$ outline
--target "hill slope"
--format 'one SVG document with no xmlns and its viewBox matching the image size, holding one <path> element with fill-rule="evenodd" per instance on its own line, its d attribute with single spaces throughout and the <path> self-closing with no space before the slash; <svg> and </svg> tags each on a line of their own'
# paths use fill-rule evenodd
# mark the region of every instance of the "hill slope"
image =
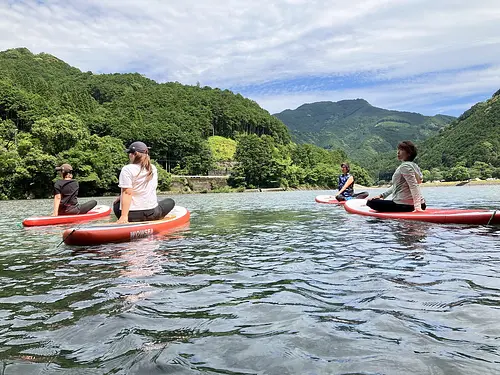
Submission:
<svg viewBox="0 0 500 375">
<path fill-rule="evenodd" d="M 68 161 L 77 171 L 81 194 L 97 195 L 117 188 L 117 175 L 127 158 L 123 151 L 125 145 L 135 140 L 145 141 L 151 148 L 151 156 L 169 169 L 175 167 L 191 174 L 202 174 L 211 169 L 212 161 L 207 138 L 216 135 L 234 139 L 238 134 L 267 135 L 278 145 L 289 145 L 290 136 L 285 125 L 254 102 L 230 91 L 214 88 L 182 85 L 178 83 L 158 83 L 139 74 L 96 74 L 82 71 L 49 54 L 34 54 L 24 47 L 0 52 L 0 167 L 0 199 L 30 197 L 44 197 L 50 194 L 55 165 Z"/>
<path fill-rule="evenodd" d="M 388 110 L 372 106 L 366 100 L 358 99 L 335 102 L 320 102 L 303 105 L 294 110 L 287 110 L 273 115 L 284 122 L 291 131 L 292 139 L 299 143 L 310 143 L 327 148 L 339 148 L 345 150 L 348 155 L 364 166 L 370 167 L 369 160 L 381 153 L 394 150 L 398 142 L 404 139 L 410 139 L 418 143 L 434 134 L 454 119 L 454 117 L 441 115 L 431 116 L 426 116 L 416 113 Z"/>
<path fill-rule="evenodd" d="M 158 134 L 137 134 L 137 128 L 149 127 L 162 128 L 162 138 L 172 138 L 169 151 L 174 151 L 184 142 L 190 142 L 193 135 L 205 139 L 213 134 L 233 138 L 239 133 L 269 134 L 280 143 L 287 143 L 290 139 L 287 128 L 268 113 L 255 102 L 232 92 L 215 88 L 182 85 L 178 83 L 166 83 L 160 84 L 137 73 L 123 74 L 94 74 L 90 72 L 82 72 L 51 55 L 43 53 L 35 55 L 25 48 L 19 48 L 0 52 L 0 82 L 4 90 L 0 93 L 6 105 L 0 106 L 0 116 L 4 119 L 16 117 L 17 111 L 7 109 L 25 107 L 38 117 L 64 113 L 71 113 L 80 116 L 91 132 L 100 135 L 113 135 L 127 142 L 139 136 L 145 141 L 155 144 L 158 140 Z M 14 90 L 22 100 L 17 100 L 17 106 L 9 102 L 9 97 L 14 98 Z M 30 130 L 29 119 L 25 118 L 20 130 Z M 160 149 L 155 146 L 155 152 Z"/>
<path fill-rule="evenodd" d="M 477 162 L 483 162 L 495 167 L 500 167 L 500 89 L 489 100 L 478 103 L 465 112 L 457 119 L 444 128 L 439 134 L 431 137 L 424 142 L 420 162 L 424 168 L 454 167 L 458 164 L 468 167 L 472 166 Z"/>
</svg>

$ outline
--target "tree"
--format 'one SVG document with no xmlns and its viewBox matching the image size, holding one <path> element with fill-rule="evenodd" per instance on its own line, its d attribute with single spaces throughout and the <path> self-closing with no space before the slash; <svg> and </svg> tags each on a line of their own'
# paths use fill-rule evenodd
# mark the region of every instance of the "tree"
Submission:
<svg viewBox="0 0 500 375">
<path fill-rule="evenodd" d="M 213 159 L 212 154 L 207 144 L 202 144 L 200 149 L 197 153 L 186 156 L 184 160 L 186 167 L 188 173 L 194 175 L 207 175 L 209 171 L 213 169 L 215 164 Z"/>
<path fill-rule="evenodd" d="M 455 167 L 454 167 L 445 174 L 445 180 L 450 181 L 462 181 L 470 179 L 470 175 L 468 169 L 465 167 L 460 165 Z"/>
<path fill-rule="evenodd" d="M 484 180 L 492 177 L 493 170 L 491 166 L 491 165 L 488 164 L 484 162 L 478 161 L 476 161 L 472 167 L 470 171 L 471 177 L 474 178 L 479 178 Z"/>
<path fill-rule="evenodd" d="M 127 155 L 124 151 L 124 147 L 120 140 L 109 136 L 101 137 L 93 135 L 79 141 L 74 147 L 59 154 L 58 157 L 58 163 L 62 163 L 66 162 L 71 164 L 75 171 L 75 178 L 80 182 L 81 195 L 95 195 L 102 194 L 106 192 L 119 192 L 118 183 L 118 178 L 121 168 L 128 163 Z"/>
<path fill-rule="evenodd" d="M 80 118 L 73 115 L 61 115 L 48 118 L 43 118 L 34 122 L 31 133 L 32 133 L 34 137 L 38 138 L 44 151 L 53 155 L 65 150 L 68 150 L 76 145 L 80 141 L 85 139 L 90 136 L 88 129 L 83 124 Z"/>
<path fill-rule="evenodd" d="M 372 186 L 373 184 L 373 180 L 365 169 L 355 164 L 353 164 L 350 169 L 350 173 L 354 176 L 355 179 L 355 183 L 365 186 Z"/>
<path fill-rule="evenodd" d="M 443 173 L 437 168 L 432 168 L 430 171 L 429 181 L 439 181 L 443 179 Z M 425 178 L 424 179 L 425 181 Z"/>
<path fill-rule="evenodd" d="M 264 135 L 260 137 L 254 134 L 239 137 L 235 156 L 235 160 L 240 164 L 236 168 L 235 175 L 240 175 L 244 177 L 247 186 L 264 187 L 279 185 L 279 181 L 282 176 L 284 166 L 280 164 L 276 157 L 280 153 L 275 148 L 274 141 L 272 137 Z"/>
</svg>

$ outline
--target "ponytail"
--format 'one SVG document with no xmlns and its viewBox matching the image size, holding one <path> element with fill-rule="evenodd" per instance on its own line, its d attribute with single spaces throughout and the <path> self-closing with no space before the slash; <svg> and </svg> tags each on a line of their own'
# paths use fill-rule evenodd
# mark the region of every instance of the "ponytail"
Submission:
<svg viewBox="0 0 500 375">
<path fill-rule="evenodd" d="M 147 176 L 146 181 L 150 181 L 153 177 L 153 172 L 152 165 L 150 159 L 150 157 L 148 153 L 135 152 L 134 155 L 133 164 L 138 164 L 140 165 L 140 169 L 139 174 L 143 171 L 141 170 L 146 170 L 147 172 Z"/>
</svg>

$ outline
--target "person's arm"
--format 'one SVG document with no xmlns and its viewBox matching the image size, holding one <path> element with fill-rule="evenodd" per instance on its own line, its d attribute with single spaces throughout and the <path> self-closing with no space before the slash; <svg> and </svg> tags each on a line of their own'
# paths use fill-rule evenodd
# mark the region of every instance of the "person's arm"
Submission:
<svg viewBox="0 0 500 375">
<path fill-rule="evenodd" d="M 59 207 L 61 200 L 61 194 L 55 194 L 54 197 L 53 208 L 53 212 L 52 216 L 58 216 Z"/>
<path fill-rule="evenodd" d="M 115 201 L 121 200 L 121 215 L 117 223 L 128 223 L 128 215 L 130 208 L 132 199 L 133 187 L 133 177 L 129 168 L 127 166 L 122 168 L 119 177 L 119 185 L 118 185 L 121 189 L 121 193 L 119 197 Z"/>
<path fill-rule="evenodd" d="M 341 194 L 354 182 L 354 180 L 353 176 L 350 176 L 342 188 L 340 189 L 338 194 L 340 195 Z"/>
<path fill-rule="evenodd" d="M 384 199 L 393 193 L 394 186 L 392 186 L 384 192 L 379 195 L 368 199 L 368 200 L 379 199 Z"/>
<path fill-rule="evenodd" d="M 403 168 L 402 171 L 402 175 L 409 187 L 412 197 L 414 204 L 414 211 L 422 211 L 421 204 L 422 200 L 422 196 L 418 184 L 419 184 L 415 174 L 414 170 L 409 168 Z"/>
<path fill-rule="evenodd" d="M 119 223 L 128 223 L 128 216 L 130 209 L 132 199 L 133 189 L 131 188 L 122 188 L 121 193 L 121 214 L 120 219 L 116 222 Z"/>
</svg>

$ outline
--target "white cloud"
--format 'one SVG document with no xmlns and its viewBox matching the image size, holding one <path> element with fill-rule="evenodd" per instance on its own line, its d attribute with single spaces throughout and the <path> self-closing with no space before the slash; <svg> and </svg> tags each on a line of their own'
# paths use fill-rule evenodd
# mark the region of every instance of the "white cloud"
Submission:
<svg viewBox="0 0 500 375">
<path fill-rule="evenodd" d="M 336 101 L 346 99 L 364 98 L 373 105 L 384 108 L 400 110 L 417 111 L 427 115 L 432 115 L 440 113 L 454 113 L 461 112 L 469 108 L 474 102 L 460 100 L 460 98 L 468 98 L 472 96 L 480 96 L 486 92 L 489 98 L 500 86 L 500 64 L 498 66 L 479 70 L 454 73 L 448 73 L 435 76 L 430 79 L 426 77 L 408 82 L 394 83 L 388 83 L 366 88 L 353 88 L 319 91 L 302 92 L 298 90 L 293 92 L 281 94 L 277 93 L 269 95 L 265 94 L 250 95 L 250 97 L 272 113 L 280 112 L 285 109 L 294 109 L 302 104 L 320 101 Z M 460 103 L 449 104 L 456 101 Z"/>
<path fill-rule="evenodd" d="M 39 5 L 34 0 L 12 1 L 0 3 L 1 32 L 0 49 L 26 47 L 33 51 L 50 53 L 85 71 L 112 72 L 134 70 L 160 81 L 175 80 L 189 84 L 196 83 L 226 88 L 307 76 L 338 75 L 350 77 L 360 74 L 383 82 L 379 88 L 335 90 L 331 95 L 303 85 L 298 93 L 283 91 L 272 96 L 261 94 L 259 103 L 272 112 L 297 105 L 284 101 L 289 99 L 314 98 L 318 100 L 342 99 L 354 94 L 371 100 L 369 96 L 391 108 L 408 105 L 407 110 L 418 107 L 417 103 L 424 102 L 429 92 L 439 95 L 444 90 L 449 97 L 465 97 L 468 92 L 490 93 L 498 89 L 498 76 L 488 83 L 478 81 L 473 73 L 461 77 L 460 86 L 465 92 L 457 89 L 447 71 L 464 69 L 478 65 L 496 68 L 500 63 L 500 8 L 497 0 L 479 0 L 472 2 L 457 0 L 367 0 L 303 1 L 299 0 L 265 1 L 213 0 L 206 2 L 195 0 L 87 0 L 52 0 Z M 394 90 L 401 95 L 385 92 L 384 80 L 405 80 Z M 413 82 L 413 76 L 438 72 L 432 80 Z M 439 72 L 444 72 L 443 90 L 436 83 L 440 78 Z"/>
</svg>

